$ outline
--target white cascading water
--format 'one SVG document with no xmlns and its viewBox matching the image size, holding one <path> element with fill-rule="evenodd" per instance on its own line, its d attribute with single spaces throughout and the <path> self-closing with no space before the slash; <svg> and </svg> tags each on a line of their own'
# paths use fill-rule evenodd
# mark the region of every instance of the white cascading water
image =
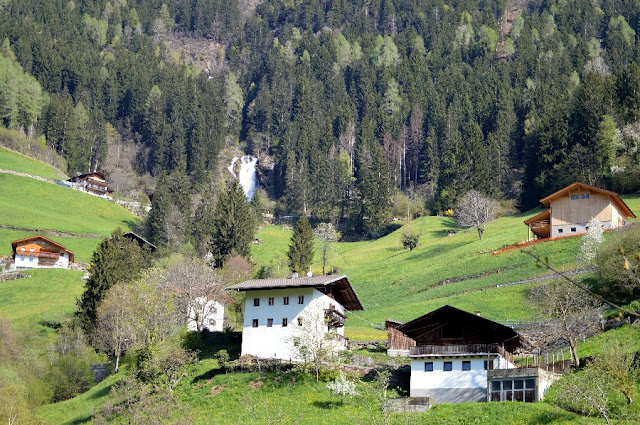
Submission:
<svg viewBox="0 0 640 425">
<path fill-rule="evenodd" d="M 232 158 L 231 165 L 227 168 L 232 174 L 238 178 L 241 186 L 248 200 L 251 200 L 258 186 L 256 167 L 257 163 L 257 158 L 249 155 L 245 155 L 239 158 L 237 157 Z M 238 160 L 240 160 L 240 169 L 238 175 L 236 176 L 235 170 L 235 165 Z"/>
</svg>

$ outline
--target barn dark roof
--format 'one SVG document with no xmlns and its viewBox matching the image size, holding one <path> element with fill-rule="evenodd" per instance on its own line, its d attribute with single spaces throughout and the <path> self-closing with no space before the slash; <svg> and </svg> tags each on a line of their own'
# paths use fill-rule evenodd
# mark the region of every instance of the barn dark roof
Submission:
<svg viewBox="0 0 640 425">
<path fill-rule="evenodd" d="M 123 236 L 137 243 L 140 247 L 142 249 L 146 246 L 148 246 L 152 252 L 156 251 L 157 247 L 153 244 L 141 236 L 133 232 L 126 232 Z"/>
<path fill-rule="evenodd" d="M 395 327 L 405 335 L 415 340 L 421 346 L 421 340 L 427 341 L 438 331 L 444 328 L 454 328 L 455 332 L 464 331 L 459 334 L 467 341 L 463 343 L 497 343 L 503 345 L 507 350 L 512 351 L 521 346 L 522 342 L 519 334 L 509 327 L 485 318 L 448 305 L 446 305 L 424 315 Z"/>
<path fill-rule="evenodd" d="M 272 279 L 255 279 L 246 281 L 232 286 L 227 289 L 242 291 L 255 290 L 283 289 L 288 288 L 311 287 L 315 288 L 325 293 L 329 293 L 349 311 L 364 310 L 361 302 L 346 275 L 320 275 L 308 277 L 276 278 Z"/>
</svg>

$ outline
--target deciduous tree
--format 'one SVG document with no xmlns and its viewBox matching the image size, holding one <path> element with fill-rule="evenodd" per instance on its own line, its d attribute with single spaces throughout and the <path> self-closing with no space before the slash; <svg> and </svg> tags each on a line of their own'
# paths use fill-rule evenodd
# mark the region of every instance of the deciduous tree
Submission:
<svg viewBox="0 0 640 425">
<path fill-rule="evenodd" d="M 498 205 L 496 201 L 475 190 L 471 190 L 464 195 L 457 205 L 455 213 L 461 226 L 466 227 L 474 227 L 477 229 L 479 238 L 482 240 L 486 224 L 494 219 Z"/>
</svg>

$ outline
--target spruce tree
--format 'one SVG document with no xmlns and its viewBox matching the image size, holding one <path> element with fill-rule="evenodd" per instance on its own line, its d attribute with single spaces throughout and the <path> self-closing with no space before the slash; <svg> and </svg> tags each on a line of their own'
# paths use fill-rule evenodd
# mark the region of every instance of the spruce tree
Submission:
<svg viewBox="0 0 640 425">
<path fill-rule="evenodd" d="M 314 235 L 308 220 L 304 216 L 296 223 L 287 254 L 289 261 L 290 270 L 293 272 L 303 273 L 309 270 L 314 257 Z"/>
<path fill-rule="evenodd" d="M 107 238 L 103 239 L 93 255 L 89 273 L 89 279 L 86 283 L 84 292 L 78 302 L 78 310 L 76 314 L 81 326 L 88 335 L 95 329 L 97 310 L 107 290 L 120 281 L 126 281 L 136 278 L 145 267 L 146 263 L 142 250 L 136 242 L 125 237 L 119 227 Z"/>
<path fill-rule="evenodd" d="M 222 267 L 226 258 L 234 252 L 246 258 L 250 257 L 250 245 L 255 233 L 255 221 L 252 214 L 251 209 L 243 190 L 237 181 L 233 181 L 228 187 L 226 191 L 222 192 L 219 197 L 215 207 L 214 220 L 214 226 L 212 230 L 210 250 L 215 258 L 217 267 Z"/>
</svg>

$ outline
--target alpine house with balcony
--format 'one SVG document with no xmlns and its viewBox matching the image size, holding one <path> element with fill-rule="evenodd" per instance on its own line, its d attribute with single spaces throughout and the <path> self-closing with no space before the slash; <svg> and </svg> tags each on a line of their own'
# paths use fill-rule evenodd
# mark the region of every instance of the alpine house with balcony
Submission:
<svg viewBox="0 0 640 425">
<path fill-rule="evenodd" d="M 576 182 L 540 200 L 547 209 L 523 222 L 529 227 L 528 240 L 534 239 L 553 238 L 583 234 L 587 232 L 589 222 L 594 218 L 600 222 L 605 230 L 626 226 L 628 218 L 637 218 L 626 204 L 616 193 L 582 183 Z"/>
<path fill-rule="evenodd" d="M 429 397 L 438 403 L 450 403 L 496 400 L 539 401 L 550 381 L 547 371 L 536 368 L 517 369 L 513 361 L 513 351 L 521 346 L 521 336 L 512 329 L 483 317 L 447 305 L 406 323 L 387 320 L 388 340 L 388 354 L 394 356 L 410 356 L 411 362 L 410 397 Z"/>
<path fill-rule="evenodd" d="M 347 348 L 347 340 L 344 336 L 345 311 L 363 310 L 363 307 L 347 276 L 317 276 L 251 280 L 231 286 L 227 289 L 245 292 L 244 314 L 241 355 L 247 354 L 262 358 L 274 358 L 284 360 L 301 360 L 295 347 L 301 332 L 310 332 L 314 329 L 326 339 L 332 341 L 336 350 L 343 350 Z M 309 321 L 317 322 L 310 326 Z"/>
</svg>

